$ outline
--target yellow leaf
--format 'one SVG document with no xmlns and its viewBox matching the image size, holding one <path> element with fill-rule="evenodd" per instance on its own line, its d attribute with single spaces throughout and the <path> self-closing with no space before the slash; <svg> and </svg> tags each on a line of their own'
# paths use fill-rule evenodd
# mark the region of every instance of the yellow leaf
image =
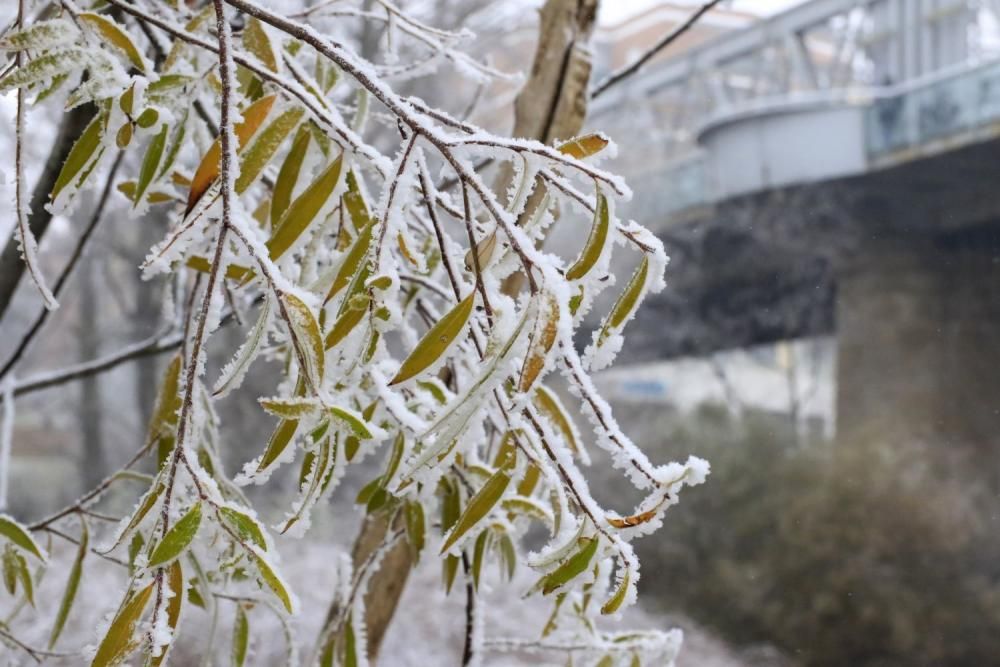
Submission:
<svg viewBox="0 0 1000 667">
<path fill-rule="evenodd" d="M 135 629 L 151 597 L 155 584 L 151 583 L 140 591 L 132 593 L 120 609 L 99 647 L 92 663 L 92 667 L 110 667 L 121 663 L 139 644 L 139 640 L 135 638 Z"/>
<path fill-rule="evenodd" d="M 272 226 L 276 226 L 289 205 L 312 135 L 306 128 L 302 127 L 298 132 L 289 151 L 282 164 L 274 186 L 270 214 L 270 221 Z"/>
<path fill-rule="evenodd" d="M 622 294 L 616 302 L 604 323 L 598 338 L 598 345 L 604 342 L 613 330 L 621 328 L 638 306 L 639 300 L 645 288 L 648 274 L 649 264 L 648 257 L 644 255 L 640 264 Z"/>
<path fill-rule="evenodd" d="M 290 205 L 283 215 L 267 245 L 271 260 L 277 260 L 292 247 L 295 242 L 314 220 L 318 214 L 322 210 L 339 181 L 342 164 L 342 156 L 338 156 Z"/>
<path fill-rule="evenodd" d="M 133 65 L 142 72 L 146 72 L 146 64 L 140 52 L 126 32 L 113 21 L 104 16 L 94 13 L 84 12 L 79 14 L 80 19 L 97 29 L 105 43 L 109 43 L 122 52 Z"/>
<path fill-rule="evenodd" d="M 583 159 L 593 155 L 604 149 L 609 143 L 606 137 L 600 134 L 594 133 L 574 138 L 558 146 L 557 150 L 565 154 L 578 159 Z"/>
<path fill-rule="evenodd" d="M 556 340 L 558 327 L 559 313 L 558 301 L 555 296 L 547 292 L 542 295 L 539 310 L 532 333 L 528 351 L 524 359 L 518 384 L 518 392 L 525 393 L 530 390 L 544 367 L 545 361 Z"/>
</svg>

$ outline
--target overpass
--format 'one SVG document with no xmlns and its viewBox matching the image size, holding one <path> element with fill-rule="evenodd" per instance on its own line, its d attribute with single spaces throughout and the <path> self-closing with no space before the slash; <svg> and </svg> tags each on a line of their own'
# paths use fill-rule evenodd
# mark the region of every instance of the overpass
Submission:
<svg viewBox="0 0 1000 667">
<path fill-rule="evenodd" d="M 821 334 L 836 334 L 838 345 L 838 432 L 844 437 L 879 435 L 968 442 L 983 447 L 1000 429 L 1000 330 L 1000 0 L 811 0 L 773 17 L 653 65 L 601 102 L 592 122 L 614 136 L 632 138 L 621 145 L 619 165 L 639 194 L 623 213 L 649 224 L 665 241 L 672 257 L 666 292 L 648 304 L 630 331 L 629 360 L 662 359 Z"/>
</svg>

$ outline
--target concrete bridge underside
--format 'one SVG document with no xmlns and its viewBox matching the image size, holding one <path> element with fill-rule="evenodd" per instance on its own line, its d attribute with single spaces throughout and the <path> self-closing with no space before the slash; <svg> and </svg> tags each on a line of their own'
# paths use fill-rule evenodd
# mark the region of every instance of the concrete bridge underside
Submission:
<svg viewBox="0 0 1000 667">
<path fill-rule="evenodd" d="M 1000 154 L 1000 138 L 848 178 L 766 191 L 686 213 L 688 220 L 669 225 L 661 234 L 672 257 L 666 291 L 649 301 L 632 326 L 625 361 L 642 361 L 708 353 L 806 336 L 835 333 L 838 341 L 838 438 L 868 438 L 889 427 L 899 436 L 927 441 L 960 441 L 978 446 L 1000 439 Z"/>
</svg>

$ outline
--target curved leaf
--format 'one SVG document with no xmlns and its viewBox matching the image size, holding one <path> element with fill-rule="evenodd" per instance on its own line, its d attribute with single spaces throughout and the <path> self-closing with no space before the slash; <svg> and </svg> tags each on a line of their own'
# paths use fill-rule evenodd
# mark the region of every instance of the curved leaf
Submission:
<svg viewBox="0 0 1000 667">
<path fill-rule="evenodd" d="M 201 520 L 201 503 L 199 502 L 193 505 L 182 518 L 169 529 L 150 557 L 148 567 L 152 568 L 163 565 L 179 557 L 187 548 L 196 536 Z"/>
<path fill-rule="evenodd" d="M 304 114 L 304 109 L 300 107 L 294 107 L 284 111 L 258 133 L 252 144 L 240 155 L 240 171 L 235 183 L 235 191 L 241 194 L 254 183 L 287 137 L 299 124 Z"/>
<path fill-rule="evenodd" d="M 590 234 L 580 256 L 567 271 L 566 276 L 567 280 L 578 280 L 588 274 L 591 269 L 595 266 L 604 250 L 607 240 L 610 227 L 610 214 L 607 198 L 602 194 L 598 192 L 594 221 Z"/>
<path fill-rule="evenodd" d="M 621 295 L 614 305 L 603 325 L 598 338 L 598 345 L 602 344 L 613 330 L 620 328 L 634 312 L 638 305 L 641 296 L 645 288 L 649 269 L 649 262 L 648 257 L 644 255 L 639 266 Z"/>
<path fill-rule="evenodd" d="M 229 507 L 220 507 L 220 513 L 223 518 L 242 540 L 248 540 L 262 549 L 267 550 L 267 545 L 266 540 L 262 526 L 258 521 L 248 514 Z"/>
<path fill-rule="evenodd" d="M 446 314 L 429 330 L 402 364 L 395 377 L 390 382 L 391 386 L 409 379 L 420 373 L 439 359 L 454 342 L 465 327 L 473 310 L 475 298 L 474 290 Z"/>
<path fill-rule="evenodd" d="M 593 133 L 574 138 L 557 146 L 557 150 L 565 154 L 578 159 L 583 159 L 591 156 L 601 151 L 609 144 L 609 140 L 603 135 L 598 133 Z"/>
<path fill-rule="evenodd" d="M 232 654 L 232 662 L 235 667 L 243 667 L 247 656 L 248 643 L 249 637 L 249 629 L 248 620 L 244 609 L 243 604 L 236 604 L 236 617 L 234 622 Z"/>
<path fill-rule="evenodd" d="M 19 548 L 31 554 L 43 562 L 47 561 L 47 556 L 31 536 L 28 530 L 12 518 L 6 515 L 0 515 L 0 536 L 4 537 Z"/>
<path fill-rule="evenodd" d="M 509 466 L 500 469 L 490 478 L 470 500 L 462 515 L 440 549 L 441 554 L 446 552 L 464 535 L 483 519 L 498 502 L 507 488 L 511 480 Z"/>
<path fill-rule="evenodd" d="M 133 206 L 137 206 L 155 176 L 163 154 L 168 131 L 168 127 L 165 123 L 159 132 L 150 143 L 146 150 L 140 170 L 135 195 L 133 199 Z"/>
<path fill-rule="evenodd" d="M 139 592 L 133 592 L 120 609 L 109 629 L 98 648 L 91 667 L 111 667 L 120 663 L 138 646 L 139 641 L 135 636 L 136 627 L 151 597 L 155 584 L 151 583 Z"/>
<path fill-rule="evenodd" d="M 570 581 L 582 573 L 586 571 L 597 550 L 598 542 L 597 538 L 582 538 L 580 549 L 555 570 L 543 579 L 543 594 L 547 595 Z"/>
<path fill-rule="evenodd" d="M 542 295 L 541 303 L 531 338 L 531 342 L 523 363 L 518 384 L 518 391 L 522 393 L 528 392 L 534 384 L 544 367 L 545 361 L 555 342 L 557 335 L 560 312 L 558 302 L 555 296 L 547 292 Z"/>
<path fill-rule="evenodd" d="M 89 532 L 86 522 L 81 520 L 81 535 L 76 557 L 71 567 L 69 576 L 48 644 L 49 650 L 54 647 L 64 627 L 78 590 L 83 568 L 83 564 L 89 545 Z"/>
<path fill-rule="evenodd" d="M 339 156 L 321 172 L 319 176 L 293 201 L 283 215 L 267 245 L 271 260 L 277 260 L 293 246 L 295 242 L 312 223 L 327 202 L 336 187 L 340 177 L 343 158 Z"/>
<path fill-rule="evenodd" d="M 79 18 L 96 29 L 100 34 L 105 43 L 109 43 L 124 54 L 132 65 L 142 72 L 146 72 L 146 64 L 140 52 L 132 40 L 125 31 L 112 20 L 102 15 L 89 12 L 83 12 L 79 14 Z"/>
<path fill-rule="evenodd" d="M 98 153 L 104 128 L 104 118 L 103 114 L 98 114 L 91 121 L 74 144 L 67 157 L 53 187 L 50 197 L 54 201 L 66 186 L 70 184 L 95 158 L 95 153 Z"/>
<path fill-rule="evenodd" d="M 249 16 L 242 35 L 243 43 L 247 50 L 268 69 L 273 72 L 278 72 L 278 60 L 269 36 L 258 19 Z"/>
<path fill-rule="evenodd" d="M 282 603 L 285 609 L 290 613 L 294 613 L 294 607 L 291 596 L 286 586 L 267 561 L 260 555 L 255 552 L 251 552 L 252 556 L 264 582 L 274 593 Z"/>
<path fill-rule="evenodd" d="M 159 655 L 154 657 L 150 656 L 149 667 L 158 667 L 165 663 L 170 648 L 176 640 L 177 632 L 186 589 L 181 562 L 178 558 L 170 564 L 167 579 L 168 585 L 173 594 L 167 602 L 166 616 L 167 624 L 171 631 L 170 644 L 162 647 Z"/>
<path fill-rule="evenodd" d="M 631 573 L 627 568 L 623 576 L 616 589 L 612 595 L 601 608 L 601 613 L 605 615 L 613 614 L 621 607 L 626 597 L 630 583 L 630 577 Z"/>
<path fill-rule="evenodd" d="M 283 162 L 278 174 L 273 191 L 270 213 L 270 220 L 273 227 L 278 223 L 289 205 L 305 157 L 313 134 L 302 126 L 297 134 L 289 151 Z"/>
<path fill-rule="evenodd" d="M 302 370 L 306 373 L 314 388 L 318 388 L 322 383 L 325 367 L 325 353 L 324 342 L 319 325 L 311 309 L 303 301 L 293 294 L 285 293 L 280 297 L 284 303 L 289 325 L 295 340 L 298 353 L 301 357 L 301 361 L 305 366 Z"/>
</svg>

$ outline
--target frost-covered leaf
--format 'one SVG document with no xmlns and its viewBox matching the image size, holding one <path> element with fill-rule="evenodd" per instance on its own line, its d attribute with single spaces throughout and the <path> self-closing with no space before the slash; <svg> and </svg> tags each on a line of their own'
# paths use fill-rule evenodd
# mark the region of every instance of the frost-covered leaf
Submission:
<svg viewBox="0 0 1000 667">
<path fill-rule="evenodd" d="M 543 579 L 542 593 L 547 595 L 566 584 L 587 570 L 597 550 L 599 543 L 598 538 L 583 538 L 578 543 L 579 549 L 555 570 Z"/>
<path fill-rule="evenodd" d="M 294 613 L 295 606 L 293 603 L 293 599 L 286 585 L 263 556 L 255 552 L 250 552 L 263 581 L 281 602 L 283 606 L 288 613 Z"/>
<path fill-rule="evenodd" d="M 338 292 L 349 284 L 353 276 L 357 274 L 362 261 L 366 258 L 372 239 L 373 225 L 369 224 L 360 231 L 342 263 L 326 296 L 325 301 L 332 299 Z"/>
<path fill-rule="evenodd" d="M 273 72 L 278 72 L 279 57 L 273 45 L 269 36 L 258 19 L 250 17 L 245 26 L 242 37 L 243 44 L 250 53 L 266 67 Z"/>
<path fill-rule="evenodd" d="M 267 550 L 267 544 L 263 528 L 257 519 L 245 512 L 229 507 L 224 506 L 219 509 L 220 515 L 229 526 L 242 540 L 246 540 L 263 550 Z"/>
<path fill-rule="evenodd" d="M 273 234 L 266 244 L 272 260 L 276 260 L 287 252 L 316 219 L 318 215 L 326 206 L 340 179 L 343 158 L 340 156 L 324 169 L 317 177 L 289 206 L 277 225 Z"/>
<path fill-rule="evenodd" d="M 292 397 L 288 398 L 262 398 L 258 400 L 262 408 L 270 414 L 286 419 L 299 419 L 310 415 L 316 412 L 321 406 L 315 399 L 303 397 Z"/>
<path fill-rule="evenodd" d="M 597 263 L 603 253 L 608 240 L 610 225 L 610 213 L 607 199 L 602 193 L 598 193 L 596 209 L 592 229 L 585 245 L 579 257 L 566 272 L 566 278 L 570 280 L 578 280 L 586 276 Z"/>
<path fill-rule="evenodd" d="M 641 262 L 621 295 L 614 305 L 611 311 L 602 326 L 598 339 L 598 345 L 602 344 L 612 332 L 620 329 L 634 313 L 639 304 L 640 299 L 647 285 L 647 280 L 649 269 L 649 258 L 644 254 Z"/>
<path fill-rule="evenodd" d="M 406 503 L 404 510 L 404 515 L 407 538 L 414 562 L 418 561 L 424 547 L 426 530 L 424 509 L 422 503 L 410 501 Z"/>
<path fill-rule="evenodd" d="M 299 420 L 282 420 L 277 427 L 269 440 L 268 445 L 257 467 L 257 473 L 261 472 L 273 465 L 285 450 L 292 439 L 299 425 Z"/>
<path fill-rule="evenodd" d="M 544 386 L 539 386 L 536 391 L 534 401 L 536 406 L 543 415 L 549 419 L 563 437 L 572 451 L 579 454 L 581 450 L 576 428 L 573 424 L 571 419 L 553 392 Z"/>
<path fill-rule="evenodd" d="M 105 16 L 89 12 L 84 12 L 79 14 L 80 19 L 93 28 L 100 34 L 103 43 L 109 44 L 124 54 L 128 61 L 140 71 L 146 72 L 146 63 L 139 50 L 127 32 L 112 20 Z"/>
<path fill-rule="evenodd" d="M 346 425 L 356 437 L 363 439 L 371 439 L 373 436 L 371 425 L 367 423 L 363 417 L 354 411 L 335 406 L 329 408 L 330 414 L 336 419 Z"/>
<path fill-rule="evenodd" d="M 136 628 L 147 606 L 152 595 L 156 583 L 150 583 L 138 591 L 132 590 L 115 617 L 100 645 L 92 662 L 92 667 L 111 667 L 119 664 L 138 647 L 140 641 L 136 634 Z"/>
<path fill-rule="evenodd" d="M 273 191 L 271 207 L 269 215 L 272 226 L 276 225 L 281 219 L 291 201 L 293 192 L 313 134 L 304 125 L 299 130 L 288 153 L 283 162 L 278 174 Z"/>
<path fill-rule="evenodd" d="M 222 397 L 239 387 L 251 365 L 258 355 L 266 339 L 267 331 L 271 321 L 273 312 L 273 301 L 269 298 L 265 298 L 258 318 L 249 333 L 246 340 L 237 351 L 233 358 L 224 368 L 213 389 L 213 396 Z"/>
<path fill-rule="evenodd" d="M 597 133 L 593 133 L 578 137 L 563 143 L 558 146 L 558 150 L 562 153 L 578 159 L 584 159 L 593 155 L 604 149 L 609 143 L 608 139 L 604 135 Z"/>
<path fill-rule="evenodd" d="M 560 313 L 558 301 L 555 296 L 547 292 L 542 295 L 536 321 L 531 336 L 531 342 L 523 363 L 518 385 L 518 392 L 527 393 L 532 387 L 543 369 L 547 358 L 557 338 Z"/>
<path fill-rule="evenodd" d="M 31 60 L 25 65 L 12 70 L 0 79 L 0 94 L 4 94 L 17 88 L 25 88 L 82 69 L 88 61 L 86 51 L 78 48 L 69 48 L 61 50 L 50 51 Z"/>
<path fill-rule="evenodd" d="M 161 566 L 175 559 L 184 553 L 195 537 L 201 522 L 202 508 L 202 503 L 197 502 L 170 528 L 153 551 L 150 557 L 148 566 L 152 568 Z"/>
<path fill-rule="evenodd" d="M 445 553 L 462 537 L 485 518 L 502 497 L 511 480 L 510 468 L 506 466 L 495 472 L 470 500 L 460 518 L 440 549 L 440 553 Z M 509 458 L 510 464 L 514 463 L 513 458 Z"/>
<path fill-rule="evenodd" d="M 77 594 L 83 570 L 83 565 L 89 546 L 89 530 L 85 521 L 81 521 L 81 534 L 76 556 L 72 565 L 56 617 L 54 626 L 49 639 L 48 648 L 53 649 L 65 625 Z"/>
<path fill-rule="evenodd" d="M 629 589 L 631 577 L 631 572 L 626 569 L 614 592 L 601 608 L 601 613 L 607 615 L 617 612 L 625 600 Z"/>
<path fill-rule="evenodd" d="M 156 175 L 165 148 L 168 131 L 168 127 L 166 123 L 152 140 L 146 150 L 140 170 L 135 194 L 133 198 L 133 206 L 138 205 Z"/>
<path fill-rule="evenodd" d="M 415 376 L 436 362 L 448 350 L 465 328 L 473 309 L 476 291 L 472 291 L 457 304 L 429 330 L 402 364 L 398 372 L 390 382 L 390 385 L 398 384 Z"/>
<path fill-rule="evenodd" d="M 105 130 L 105 117 L 101 114 L 97 114 L 90 122 L 72 147 L 62 167 L 54 185 L 50 197 L 54 202 L 61 192 L 82 174 L 90 173 L 87 167 L 93 164 L 99 157 L 102 137 Z M 79 188 L 79 181 L 75 184 Z"/>
<path fill-rule="evenodd" d="M 47 554 L 37 543 L 26 528 L 11 517 L 7 515 L 0 514 L 0 537 L 6 538 L 12 544 L 43 562 L 47 562 Z"/>
<path fill-rule="evenodd" d="M 324 341 L 317 320 L 309 306 L 298 297 L 293 294 L 283 294 L 280 298 L 282 299 L 290 328 L 296 342 L 297 351 L 305 366 L 303 370 L 307 375 L 314 388 L 320 387 L 324 376 L 325 364 L 325 354 Z"/>
<path fill-rule="evenodd" d="M 221 142 L 217 138 L 203 157 L 192 179 L 187 202 L 187 212 L 191 211 L 208 188 L 219 176 L 221 153 Z M 261 98 L 241 111 L 243 121 L 234 125 L 233 130 L 241 149 L 257 131 L 263 123 L 277 99 L 277 95 L 270 95 Z"/>
<path fill-rule="evenodd" d="M 166 577 L 167 585 L 172 593 L 166 605 L 166 624 L 170 631 L 170 642 L 160 648 L 159 655 L 151 656 L 148 667 L 159 667 L 166 663 L 170 648 L 175 643 L 185 596 L 186 588 L 181 560 L 176 558 L 170 565 Z"/>
<path fill-rule="evenodd" d="M 264 128 L 258 132 L 253 141 L 240 155 L 240 171 L 235 183 L 235 191 L 242 194 L 254 183 L 277 152 L 279 148 L 288 136 L 299 124 L 304 114 L 304 109 L 300 107 L 293 107 L 282 112 Z"/>
<path fill-rule="evenodd" d="M 0 50 L 7 51 L 17 51 L 29 49 L 38 52 L 57 46 L 62 46 L 75 40 L 78 32 L 73 23 L 64 17 L 42 21 L 38 21 L 21 30 L 9 30 L 0 40 Z"/>
</svg>

